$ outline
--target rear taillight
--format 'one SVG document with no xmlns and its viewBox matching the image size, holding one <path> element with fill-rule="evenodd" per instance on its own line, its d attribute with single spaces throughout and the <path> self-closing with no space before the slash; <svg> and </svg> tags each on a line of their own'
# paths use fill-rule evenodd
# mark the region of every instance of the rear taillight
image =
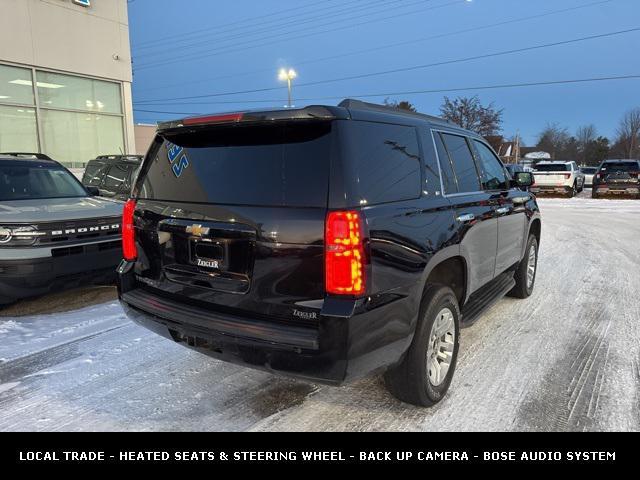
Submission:
<svg viewBox="0 0 640 480">
<path fill-rule="evenodd" d="M 638 178 L 640 176 L 640 172 L 636 171 L 631 171 L 633 172 L 629 172 L 629 175 L 633 177 Z"/>
<path fill-rule="evenodd" d="M 569 179 L 571 176 L 571 174 L 564 174 L 565 179 Z"/>
<path fill-rule="evenodd" d="M 325 289 L 327 294 L 346 295 L 354 296 L 363 294 L 366 288 L 365 277 L 365 261 L 363 231 L 363 218 L 361 213 L 353 211 L 335 211 L 329 213 L 326 220 L 325 235 Z"/>
<path fill-rule="evenodd" d="M 123 211 L 122 228 L 122 247 L 124 259 L 128 261 L 135 261 L 137 258 L 137 249 L 135 241 L 134 218 L 134 214 L 136 205 L 136 201 L 130 198 L 125 204 Z"/>
<path fill-rule="evenodd" d="M 239 122 L 242 120 L 244 113 L 229 113 L 231 114 L 214 115 L 210 116 L 194 117 L 187 118 L 183 120 L 183 124 L 186 126 L 223 123 L 228 123 Z"/>
</svg>

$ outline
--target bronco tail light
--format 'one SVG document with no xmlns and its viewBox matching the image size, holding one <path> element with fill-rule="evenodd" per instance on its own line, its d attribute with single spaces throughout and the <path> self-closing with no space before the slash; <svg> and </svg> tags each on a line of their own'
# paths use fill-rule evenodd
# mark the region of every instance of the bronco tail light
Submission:
<svg viewBox="0 0 640 480">
<path fill-rule="evenodd" d="M 357 296 L 364 293 L 366 285 L 365 280 L 365 263 L 363 229 L 363 217 L 361 213 L 353 211 L 335 211 L 329 213 L 326 220 L 325 233 L 325 291 L 329 294 Z"/>
<path fill-rule="evenodd" d="M 129 199 L 125 204 L 123 211 L 122 230 L 122 247 L 124 259 L 128 261 L 135 261 L 137 258 L 137 249 L 135 241 L 134 220 L 134 214 L 136 205 L 136 201 L 133 199 Z"/>
</svg>

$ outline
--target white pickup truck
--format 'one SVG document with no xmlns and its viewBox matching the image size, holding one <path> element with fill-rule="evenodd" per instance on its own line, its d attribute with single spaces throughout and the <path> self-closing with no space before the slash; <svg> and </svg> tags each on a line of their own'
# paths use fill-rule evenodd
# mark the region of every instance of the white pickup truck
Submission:
<svg viewBox="0 0 640 480">
<path fill-rule="evenodd" d="M 585 176 L 580 170 L 575 161 L 544 161 L 539 163 L 535 166 L 534 175 L 535 181 L 534 185 L 530 187 L 530 191 L 535 194 L 544 193 L 554 193 L 565 194 L 572 198 L 584 189 L 585 180 Z"/>
</svg>

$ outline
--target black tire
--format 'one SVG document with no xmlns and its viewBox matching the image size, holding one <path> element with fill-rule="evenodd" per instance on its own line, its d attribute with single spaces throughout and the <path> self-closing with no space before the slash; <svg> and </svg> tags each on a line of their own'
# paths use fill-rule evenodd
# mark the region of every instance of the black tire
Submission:
<svg viewBox="0 0 640 480">
<path fill-rule="evenodd" d="M 538 251 L 538 243 L 536 237 L 530 234 L 524 256 L 520 262 L 515 272 L 514 277 L 516 284 L 512 290 L 508 294 L 509 296 L 522 299 L 528 298 L 534 290 L 537 273 Z M 532 247 L 535 252 L 535 268 L 532 281 L 528 283 L 528 277 L 529 257 Z"/>
<path fill-rule="evenodd" d="M 568 194 L 569 198 L 572 198 L 576 196 L 577 194 L 577 185 L 574 183 L 572 187 L 569 191 Z"/>
<path fill-rule="evenodd" d="M 593 190 L 592 191 L 592 198 L 595 199 L 599 198 L 598 194 Z"/>
<path fill-rule="evenodd" d="M 426 288 L 422 298 L 419 316 L 413 341 L 408 350 L 402 362 L 385 373 L 385 383 L 390 392 L 400 400 L 414 405 L 426 407 L 436 404 L 444 397 L 450 385 L 455 369 L 459 346 L 459 334 L 460 312 L 457 299 L 453 291 L 448 287 L 440 285 L 431 285 Z M 427 364 L 427 355 L 431 340 L 432 328 L 439 314 L 448 309 L 453 317 L 455 336 L 448 370 L 444 379 L 438 385 L 434 385 L 430 379 Z"/>
</svg>

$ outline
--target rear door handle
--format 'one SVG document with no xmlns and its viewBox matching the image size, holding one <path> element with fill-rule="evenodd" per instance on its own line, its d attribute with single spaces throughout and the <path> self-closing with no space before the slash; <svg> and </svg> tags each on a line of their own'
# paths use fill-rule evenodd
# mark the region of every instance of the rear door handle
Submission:
<svg viewBox="0 0 640 480">
<path fill-rule="evenodd" d="M 463 214 L 459 216 L 458 215 L 457 220 L 462 223 L 466 223 L 471 222 L 475 220 L 475 215 L 473 214 Z"/>
</svg>

